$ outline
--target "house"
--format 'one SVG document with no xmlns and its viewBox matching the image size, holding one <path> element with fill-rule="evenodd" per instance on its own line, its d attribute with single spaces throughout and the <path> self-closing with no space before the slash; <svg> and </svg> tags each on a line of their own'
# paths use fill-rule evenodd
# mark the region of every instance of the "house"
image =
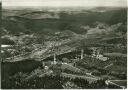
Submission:
<svg viewBox="0 0 128 90">
<path fill-rule="evenodd" d="M 109 59 L 108 57 L 104 57 L 101 53 L 102 53 L 102 49 L 99 47 L 92 47 L 91 49 L 93 50 L 92 57 L 94 57 L 100 60 L 105 61 Z"/>
<path fill-rule="evenodd" d="M 100 60 L 105 61 L 109 59 L 108 57 L 104 57 L 103 55 L 99 54 L 100 55 L 96 55 L 96 58 Z"/>
</svg>

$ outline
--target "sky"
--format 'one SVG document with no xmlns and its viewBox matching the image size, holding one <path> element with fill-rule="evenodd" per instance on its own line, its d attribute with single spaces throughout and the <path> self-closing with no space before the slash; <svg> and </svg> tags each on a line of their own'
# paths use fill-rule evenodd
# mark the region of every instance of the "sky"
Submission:
<svg viewBox="0 0 128 90">
<path fill-rule="evenodd" d="M 90 6 L 88 7 L 103 6 L 112 6 L 119 7 L 117 6 L 121 7 L 125 7 L 127 2 L 127 0 L 3 0 L 2 3 L 3 8 L 5 5 L 5 7 L 9 6 L 7 7 L 23 6 L 42 6 L 57 7 L 70 7 L 68 6 L 72 7 L 76 6 L 83 7 Z"/>
</svg>

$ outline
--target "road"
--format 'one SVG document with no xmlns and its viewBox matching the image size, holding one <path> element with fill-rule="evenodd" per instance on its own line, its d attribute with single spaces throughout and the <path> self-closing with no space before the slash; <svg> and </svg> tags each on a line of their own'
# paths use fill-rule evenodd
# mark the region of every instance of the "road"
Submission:
<svg viewBox="0 0 128 90">
<path fill-rule="evenodd" d="M 106 85 L 107 85 L 111 84 L 122 88 L 123 89 L 125 89 L 127 85 L 126 86 L 124 85 L 120 85 L 116 83 L 112 82 L 115 81 L 122 82 L 122 81 L 127 83 L 127 80 L 107 80 L 105 81 Z"/>
<path fill-rule="evenodd" d="M 104 69 L 105 69 L 113 65 L 113 63 L 110 64 L 104 67 Z"/>
<path fill-rule="evenodd" d="M 81 75 L 69 74 L 62 72 L 61 72 L 60 76 L 65 78 L 76 79 L 76 78 L 83 79 L 89 81 L 89 83 L 93 83 L 92 82 L 102 79 L 100 77 L 96 77 L 92 75 Z M 52 70 L 49 70 L 49 71 L 38 76 L 41 77 L 42 77 L 46 75 L 53 75 L 54 76 L 53 72 L 54 73 Z M 81 70 L 71 65 L 64 63 L 61 64 L 66 65 L 67 65 L 72 67 L 80 71 L 81 71 Z"/>
</svg>

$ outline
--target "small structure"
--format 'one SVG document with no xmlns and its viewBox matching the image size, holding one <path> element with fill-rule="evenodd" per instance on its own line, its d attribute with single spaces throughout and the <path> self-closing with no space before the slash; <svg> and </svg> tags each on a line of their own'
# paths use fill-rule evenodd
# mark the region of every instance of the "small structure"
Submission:
<svg viewBox="0 0 128 90">
<path fill-rule="evenodd" d="M 44 69 L 47 70 L 50 68 L 47 66 L 45 66 Z"/>
<path fill-rule="evenodd" d="M 91 48 L 93 51 L 92 57 L 94 57 L 100 60 L 105 61 L 109 59 L 108 57 L 104 57 L 101 53 L 101 48 L 93 47 Z"/>
<path fill-rule="evenodd" d="M 99 54 L 100 55 L 96 55 L 96 58 L 100 60 L 105 61 L 109 59 L 108 57 L 104 57 L 103 55 Z"/>
</svg>

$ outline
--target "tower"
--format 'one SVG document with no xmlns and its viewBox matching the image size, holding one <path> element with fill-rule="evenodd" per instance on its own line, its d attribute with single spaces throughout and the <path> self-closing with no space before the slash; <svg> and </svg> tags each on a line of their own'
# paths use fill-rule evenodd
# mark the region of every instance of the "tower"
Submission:
<svg viewBox="0 0 128 90">
<path fill-rule="evenodd" d="M 56 60 L 56 54 L 54 52 L 54 59 L 53 63 L 56 64 L 57 63 Z"/>
</svg>

